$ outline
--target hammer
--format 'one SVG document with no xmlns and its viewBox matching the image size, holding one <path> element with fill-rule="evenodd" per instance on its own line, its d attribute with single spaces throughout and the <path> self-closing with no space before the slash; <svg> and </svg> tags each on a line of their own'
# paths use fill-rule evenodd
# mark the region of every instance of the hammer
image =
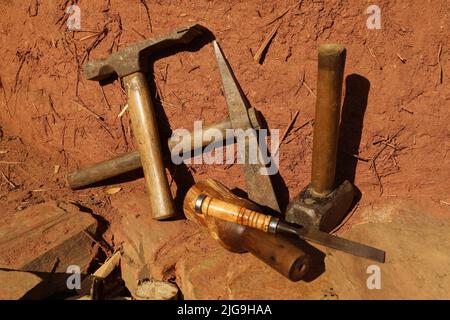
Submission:
<svg viewBox="0 0 450 320">
<path fill-rule="evenodd" d="M 230 66 L 218 44 L 214 40 L 213 44 L 215 53 L 219 68 L 229 115 L 228 119 L 222 121 L 211 125 L 203 129 L 203 133 L 199 133 L 202 138 L 202 146 L 208 145 L 211 141 L 207 136 L 208 130 L 218 130 L 225 134 L 227 129 L 243 129 L 237 132 L 247 129 L 260 129 L 261 125 L 260 114 L 257 110 L 249 106 L 248 102 L 239 85 Z M 77 189 L 140 168 L 143 163 L 139 152 L 132 152 L 93 165 L 68 174 L 67 181 L 70 188 Z M 254 201 L 277 212 L 280 211 L 278 202 L 270 176 L 261 174 L 261 169 L 264 169 L 264 164 L 254 164 L 248 163 L 249 142 L 246 138 L 245 143 L 245 156 L 246 162 L 243 166 L 249 197 Z M 192 151 L 193 147 L 198 148 L 193 143 L 192 139 L 184 136 L 181 143 L 184 147 L 184 151 Z M 174 145 L 168 142 L 169 149 L 173 155 L 172 149 Z M 262 146 L 258 145 L 258 149 L 261 150 Z M 238 138 L 239 132 L 234 138 Z"/>
<path fill-rule="evenodd" d="M 67 179 L 68 186 L 73 190 L 82 188 L 104 180 L 109 179 L 132 171 L 142 167 L 140 155 L 138 151 L 133 151 L 118 156 L 69 173 Z M 170 137 L 167 141 L 168 148 L 173 156 L 176 151 L 176 147 L 181 145 L 185 153 L 193 151 L 196 148 L 203 147 L 218 141 L 211 139 L 211 134 L 218 131 L 222 132 L 222 137 L 226 138 L 226 131 L 233 128 L 229 116 L 225 119 L 207 126 L 203 127 L 201 132 L 194 131 L 180 137 L 180 141 L 173 140 Z M 259 129 L 261 123 L 259 112 L 253 108 L 249 108 L 248 113 L 252 128 Z M 196 145 L 195 137 L 199 135 L 202 137 L 201 146 Z"/>
<path fill-rule="evenodd" d="M 84 68 L 86 79 L 99 81 L 109 78 L 115 74 L 123 81 L 127 94 L 127 100 L 133 131 L 136 138 L 140 157 L 148 190 L 150 203 L 152 218 L 159 220 L 175 217 L 176 212 L 164 167 L 160 144 L 157 122 L 149 89 L 145 77 L 149 54 L 176 44 L 187 44 L 197 37 L 205 33 L 206 29 L 198 24 L 194 24 L 174 31 L 155 39 L 148 39 L 131 45 L 111 54 L 107 59 L 93 60 L 87 63 Z"/>
<path fill-rule="evenodd" d="M 319 46 L 318 53 L 318 70 L 316 107 L 314 128 L 311 183 L 290 202 L 286 211 L 286 221 L 327 232 L 331 231 L 340 223 L 347 213 L 352 203 L 354 195 L 354 189 L 351 183 L 346 180 L 335 188 L 335 174 L 340 116 L 340 112 L 344 66 L 345 68 L 346 49 L 340 45 L 332 44 Z"/>
</svg>

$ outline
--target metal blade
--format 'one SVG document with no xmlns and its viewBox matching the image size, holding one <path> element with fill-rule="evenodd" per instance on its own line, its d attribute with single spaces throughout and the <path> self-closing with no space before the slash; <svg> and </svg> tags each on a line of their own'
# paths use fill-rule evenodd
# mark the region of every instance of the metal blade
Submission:
<svg viewBox="0 0 450 320">
<path fill-rule="evenodd" d="M 225 96 L 231 123 L 233 128 L 242 130 L 253 128 L 248 112 L 248 102 L 219 46 L 217 42 L 213 41 L 216 58 L 220 72 Z M 279 206 L 270 175 L 262 175 L 261 172 L 266 166 L 262 163 L 252 164 L 248 162 L 249 156 L 248 151 L 250 146 L 248 140 L 246 140 L 245 151 L 245 156 L 246 162 L 243 166 L 248 194 L 250 199 L 263 206 L 270 208 L 276 212 L 280 212 Z M 262 147 L 258 144 L 258 151 Z"/>
<path fill-rule="evenodd" d="M 296 230 L 296 234 L 302 239 L 317 243 L 322 245 L 352 254 L 356 256 L 362 257 L 382 263 L 386 262 L 385 261 L 385 252 L 381 250 L 359 243 L 339 237 L 323 232 L 312 229 L 302 228 Z"/>
<path fill-rule="evenodd" d="M 224 94 L 226 101 L 230 118 L 233 128 L 247 129 L 252 127 L 248 114 L 248 103 L 231 69 L 220 47 L 216 41 L 213 41 L 214 49 L 223 85 Z"/>
</svg>

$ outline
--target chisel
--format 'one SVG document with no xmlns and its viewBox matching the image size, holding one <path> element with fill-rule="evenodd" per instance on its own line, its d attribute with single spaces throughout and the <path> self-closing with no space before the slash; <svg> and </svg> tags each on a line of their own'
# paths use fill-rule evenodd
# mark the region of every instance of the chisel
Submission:
<svg viewBox="0 0 450 320">
<path fill-rule="evenodd" d="M 385 252 L 381 250 L 359 243 L 332 235 L 324 232 L 285 222 L 276 217 L 263 214 L 229 202 L 210 197 L 204 194 L 200 194 L 195 201 L 195 212 L 227 221 L 232 222 L 273 234 L 293 234 L 304 240 L 314 242 L 322 245 L 328 247 L 382 263 L 385 263 Z"/>
</svg>

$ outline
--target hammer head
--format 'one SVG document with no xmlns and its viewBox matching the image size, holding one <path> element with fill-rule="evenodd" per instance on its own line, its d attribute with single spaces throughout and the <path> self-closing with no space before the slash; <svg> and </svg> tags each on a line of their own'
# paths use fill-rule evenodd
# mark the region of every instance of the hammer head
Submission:
<svg viewBox="0 0 450 320">
<path fill-rule="evenodd" d="M 197 37 L 206 33 L 207 29 L 199 24 L 193 24 L 173 31 L 157 38 L 143 40 L 121 49 L 105 59 L 92 60 L 87 63 L 84 68 L 84 72 L 87 79 L 99 81 L 106 79 L 116 74 L 120 77 L 123 77 L 139 71 L 143 71 L 146 67 L 145 62 L 148 55 L 155 52 L 176 44 L 187 44 Z"/>
<path fill-rule="evenodd" d="M 311 190 L 310 186 L 307 187 L 294 198 L 289 204 L 286 211 L 286 220 L 289 222 L 312 228 L 318 229 L 325 232 L 330 232 L 340 223 L 348 212 L 354 197 L 354 188 L 350 182 L 346 180 L 330 194 L 324 197 L 315 195 Z"/>
</svg>

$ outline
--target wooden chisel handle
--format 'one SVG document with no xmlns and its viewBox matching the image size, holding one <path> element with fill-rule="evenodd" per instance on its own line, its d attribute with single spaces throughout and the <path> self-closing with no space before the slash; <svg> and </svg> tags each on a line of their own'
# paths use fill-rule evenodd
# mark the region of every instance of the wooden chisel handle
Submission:
<svg viewBox="0 0 450 320">
<path fill-rule="evenodd" d="M 196 213 L 234 223 L 273 234 L 279 233 L 288 234 L 294 234 L 301 239 L 314 242 L 331 248 L 376 261 L 382 263 L 385 261 L 385 252 L 381 250 L 356 242 L 342 238 L 317 230 L 304 228 L 300 226 L 297 227 L 283 221 L 276 217 L 272 217 L 232 203 L 215 198 L 210 197 L 204 194 L 200 194 L 196 199 L 194 205 L 194 209 Z"/>
<path fill-rule="evenodd" d="M 232 193 L 229 189 L 218 181 L 211 179 L 207 179 L 198 182 L 190 188 L 186 194 L 183 205 L 184 213 L 189 220 L 194 221 L 206 228 L 214 240 L 227 250 L 236 253 L 240 253 L 249 252 L 285 277 L 293 281 L 297 281 L 304 277 L 308 271 L 311 261 L 309 256 L 301 248 L 308 248 L 308 246 L 299 247 L 298 242 L 286 237 L 281 237 L 237 224 L 208 216 L 195 211 L 195 203 L 199 196 L 203 194 L 218 199 L 260 212 L 260 208 L 254 203 L 246 199 L 241 198 Z"/>
<path fill-rule="evenodd" d="M 195 211 L 200 214 L 217 218 L 266 232 L 271 232 L 270 228 L 271 221 L 278 222 L 278 219 L 246 208 L 235 204 L 207 196 L 203 194 L 196 199 L 195 206 Z"/>
</svg>

